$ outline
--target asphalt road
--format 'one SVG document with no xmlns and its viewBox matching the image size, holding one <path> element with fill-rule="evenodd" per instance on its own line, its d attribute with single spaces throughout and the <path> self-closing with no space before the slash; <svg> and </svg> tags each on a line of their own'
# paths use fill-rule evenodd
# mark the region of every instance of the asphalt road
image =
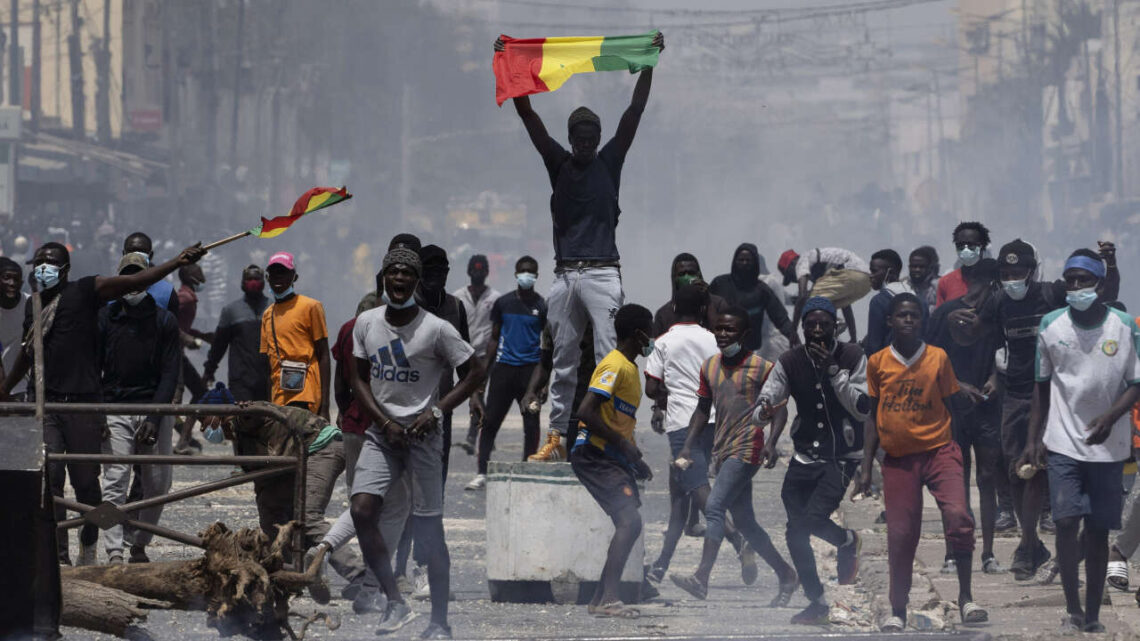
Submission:
<svg viewBox="0 0 1140 641">
<path fill-rule="evenodd" d="M 759 581 L 751 587 L 741 584 L 738 561 L 726 545 L 712 576 L 708 601 L 694 600 L 666 580 L 661 587 L 661 598 L 642 606 L 640 620 L 606 620 L 590 617 L 583 606 L 545 604 L 541 605 L 490 603 L 483 562 L 485 555 L 484 493 L 463 491 L 474 472 L 475 459 L 455 447 L 446 491 L 445 524 L 452 561 L 452 587 L 457 600 L 451 606 L 450 619 L 456 638 L 493 639 L 544 638 L 611 639 L 705 638 L 832 639 L 869 638 L 865 627 L 804 628 L 790 625 L 789 618 L 807 603 L 801 592 L 786 609 L 766 608 L 776 590 L 775 574 L 762 565 Z M 162 525 L 195 533 L 217 519 L 232 527 L 257 526 L 252 487 L 243 485 L 172 505 L 163 516 Z M 656 474 L 643 494 L 647 558 L 655 558 L 664 531 L 667 512 L 666 465 L 669 450 L 666 439 L 647 430 L 639 431 L 639 441 Z M 304 616 L 327 611 L 340 625 L 335 631 L 314 623 L 305 637 L 312 639 L 375 639 L 374 626 L 380 615 L 355 616 L 349 602 L 335 598 L 328 606 L 319 606 L 305 597 L 294 600 L 293 611 Z M 784 466 L 759 472 L 755 480 L 754 499 L 757 515 L 781 550 L 785 549 L 783 539 L 784 512 L 778 497 Z M 152 611 L 145 626 L 157 639 L 217 639 L 217 633 L 206 626 L 204 612 Z M 499 437 L 495 460 L 521 459 L 521 423 L 516 415 L 509 418 Z M 228 475 L 230 468 L 182 467 L 175 470 L 175 489 Z M 673 570 L 690 571 L 699 559 L 701 540 L 684 536 L 674 559 Z M 153 559 L 194 558 L 198 551 L 158 538 L 149 550 Z M 832 598 L 849 606 L 855 619 L 869 620 L 869 596 L 853 588 Z M 421 615 L 398 638 L 416 637 L 427 624 L 428 604 L 416 602 L 412 607 Z M 331 519 L 348 507 L 344 487 L 340 482 L 326 515 Z M 64 630 L 68 639 L 109 639 L 82 630 Z M 207 445 L 206 454 L 229 454 L 229 445 Z M 456 424 L 457 437 L 465 433 L 467 417 L 464 411 Z M 334 596 L 345 582 L 329 570 Z M 917 634 L 892 637 L 932 639 L 952 635 Z M 76 543 L 72 533 L 73 559 Z"/>
</svg>

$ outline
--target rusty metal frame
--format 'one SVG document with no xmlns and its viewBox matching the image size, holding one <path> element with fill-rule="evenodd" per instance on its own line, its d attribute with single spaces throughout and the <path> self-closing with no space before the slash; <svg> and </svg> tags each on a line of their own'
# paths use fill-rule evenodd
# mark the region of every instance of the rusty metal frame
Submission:
<svg viewBox="0 0 1140 641">
<path fill-rule="evenodd" d="M 174 502 L 261 479 L 294 473 L 293 503 L 295 519 L 303 521 L 305 510 L 306 450 L 301 434 L 294 432 L 292 436 L 297 452 L 296 456 L 234 456 L 124 455 L 45 453 L 45 462 L 67 463 L 193 466 L 204 465 L 216 466 L 247 465 L 267 468 L 197 485 L 182 490 L 113 507 L 123 513 Z M 42 391 L 34 403 L 0 403 L 0 416 L 32 415 L 39 419 L 42 430 L 42 417 L 46 414 L 95 415 L 230 416 L 237 415 L 269 418 L 286 424 L 285 415 L 280 409 L 270 406 L 241 407 L 233 405 L 194 405 L 103 403 L 68 403 L 44 402 Z M 89 514 L 98 508 L 62 497 L 53 497 L 56 504 L 81 514 L 78 518 L 68 519 L 56 525 L 61 530 L 76 528 L 91 522 L 105 529 L 114 525 L 123 524 L 191 546 L 205 547 L 200 537 L 131 519 L 103 525 L 89 520 Z M 304 571 L 304 531 L 299 527 L 293 539 L 294 562 L 298 571 Z M 37 383 L 42 384 L 41 368 L 37 368 Z"/>
</svg>

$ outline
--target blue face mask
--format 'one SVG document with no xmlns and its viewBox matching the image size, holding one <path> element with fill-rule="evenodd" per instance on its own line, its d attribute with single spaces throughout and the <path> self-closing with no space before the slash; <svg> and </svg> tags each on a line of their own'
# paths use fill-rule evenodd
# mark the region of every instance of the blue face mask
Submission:
<svg viewBox="0 0 1140 641">
<path fill-rule="evenodd" d="M 959 259 L 964 266 L 974 266 L 981 258 L 981 251 L 978 247 L 968 245 L 957 251 L 957 254 Z"/>
<path fill-rule="evenodd" d="M 190 287 L 192 291 L 196 292 L 200 291 L 203 285 L 204 284 L 200 282 L 190 283 Z"/>
<path fill-rule="evenodd" d="M 516 275 L 516 280 L 519 288 L 526 290 L 534 289 L 533 288 L 537 280 L 537 275 L 529 272 L 521 272 Z"/>
<path fill-rule="evenodd" d="M 216 444 L 222 443 L 224 439 L 224 433 L 221 427 L 216 428 L 208 427 L 203 430 L 203 435 L 208 442 Z"/>
<path fill-rule="evenodd" d="M 294 294 L 294 287 L 291 285 L 288 289 L 280 293 L 274 292 L 275 299 L 279 302 L 285 299 Z"/>
<path fill-rule="evenodd" d="M 651 356 L 655 349 L 655 339 L 649 338 L 648 344 L 642 348 L 642 355 L 647 358 Z"/>
<path fill-rule="evenodd" d="M 721 349 L 723 356 L 729 358 L 733 358 L 741 352 L 742 348 L 741 344 L 739 342 L 735 342 Z"/>
<path fill-rule="evenodd" d="M 1002 281 L 1002 287 L 1006 294 L 1013 300 L 1022 300 L 1026 297 L 1028 289 L 1028 280 L 1017 280 L 1015 281 Z"/>
<path fill-rule="evenodd" d="M 1066 302 L 1074 309 L 1078 311 L 1085 311 L 1091 307 L 1098 299 L 1098 295 L 1095 287 L 1090 287 L 1066 292 Z"/>
<path fill-rule="evenodd" d="M 41 288 L 45 290 L 54 288 L 60 281 L 61 268 L 50 264 L 45 263 L 35 267 L 33 273 L 35 279 Z"/>
<path fill-rule="evenodd" d="M 416 305 L 417 303 L 414 295 L 408 298 L 404 303 L 397 303 L 388 298 L 386 305 L 392 309 L 401 310 L 410 308 Z"/>
</svg>

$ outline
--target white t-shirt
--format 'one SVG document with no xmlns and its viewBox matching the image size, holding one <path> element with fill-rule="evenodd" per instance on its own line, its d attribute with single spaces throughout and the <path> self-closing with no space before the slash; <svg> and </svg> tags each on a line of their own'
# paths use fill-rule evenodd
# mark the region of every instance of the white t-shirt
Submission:
<svg viewBox="0 0 1140 641">
<path fill-rule="evenodd" d="M 475 352 L 450 323 L 417 307 L 417 316 L 409 323 L 400 327 L 391 326 L 385 318 L 386 305 L 363 312 L 358 316 L 353 333 L 355 357 L 370 360 L 371 390 L 383 413 L 406 427 L 422 412 L 438 401 L 439 382 L 445 370 L 453 369 L 466 362 Z"/>
<path fill-rule="evenodd" d="M 688 427 L 698 402 L 697 393 L 702 365 L 712 356 L 719 352 L 714 334 L 695 323 L 680 323 L 672 325 L 666 333 L 656 339 L 654 352 L 648 357 L 644 373 L 663 382 L 668 393 L 667 409 L 664 424 L 665 432 L 672 432 Z"/>
<path fill-rule="evenodd" d="M 19 301 L 13 309 L 0 308 L 0 347 L 2 347 L 2 353 L 0 357 L 5 375 L 11 372 L 20 351 L 23 338 L 23 325 L 25 318 L 25 308 L 28 303 L 30 296 L 21 291 Z M 16 394 L 26 391 L 26 377 L 19 381 L 9 393 Z"/>
<path fill-rule="evenodd" d="M 469 333 L 472 346 L 478 355 L 483 355 L 492 330 L 491 310 L 495 302 L 502 294 L 489 286 L 477 303 L 473 298 L 468 287 L 464 286 L 456 290 L 451 294 L 463 303 L 467 316 Z"/>
<path fill-rule="evenodd" d="M 841 267 L 845 269 L 858 271 L 870 274 L 870 269 L 866 262 L 856 254 L 846 249 L 830 247 L 831 248 L 815 248 L 802 253 L 796 267 L 796 275 L 797 279 L 810 275 L 811 269 L 814 265 L 822 263 L 831 268 Z"/>
<path fill-rule="evenodd" d="M 1108 439 L 1100 445 L 1088 445 L 1083 441 L 1089 434 L 1086 427 L 1090 421 L 1108 410 L 1129 385 L 1140 382 L 1140 330 L 1135 321 L 1123 312 L 1110 308 L 1103 323 L 1096 327 L 1083 327 L 1075 323 L 1067 307 L 1043 316 L 1038 335 L 1036 365 L 1036 381 L 1050 381 L 1050 407 L 1044 435 L 1044 444 L 1048 449 L 1081 461 L 1102 462 L 1124 461 L 1129 458 L 1131 450 L 1131 424 L 1127 413 L 1116 422 Z"/>
</svg>

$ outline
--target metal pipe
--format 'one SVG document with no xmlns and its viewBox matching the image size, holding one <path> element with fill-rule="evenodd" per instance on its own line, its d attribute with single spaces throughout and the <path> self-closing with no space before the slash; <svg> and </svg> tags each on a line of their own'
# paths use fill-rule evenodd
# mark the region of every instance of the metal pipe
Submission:
<svg viewBox="0 0 1140 641">
<path fill-rule="evenodd" d="M 287 465 L 291 468 L 296 467 L 296 458 L 291 456 L 195 456 L 191 457 L 180 455 L 131 455 L 47 453 L 46 458 L 51 461 L 69 463 L 86 463 L 111 464 L 115 463 L 136 464 L 161 464 L 211 466 L 236 465 Z"/>
<path fill-rule="evenodd" d="M 79 403 L 47 402 L 42 404 L 46 414 L 56 414 L 153 415 L 176 416 L 237 416 L 250 415 L 273 419 L 287 424 L 287 417 L 280 409 L 267 405 L 242 407 L 234 405 L 194 405 L 111 403 Z M 36 405 L 32 403 L 0 403 L 0 416 L 11 415 L 34 415 Z"/>
<path fill-rule="evenodd" d="M 121 511 L 130 512 L 144 509 L 177 501 L 182 499 L 191 498 L 219 490 L 253 481 L 294 472 L 294 468 L 289 466 L 256 471 L 206 483 L 182 490 L 117 506 Z M 72 520 L 62 522 L 60 525 L 70 524 Z M 56 496 L 56 503 L 65 500 Z"/>
<path fill-rule="evenodd" d="M 122 525 L 128 525 L 136 529 L 144 531 L 189 545 L 201 548 L 205 548 L 203 540 L 199 537 L 179 532 L 163 527 L 131 519 L 127 519 Z M 57 503 L 73 511 L 81 512 L 92 511 L 94 507 L 61 497 L 56 499 Z M 86 522 L 82 517 L 62 522 L 57 524 L 57 529 L 64 530 L 82 526 Z"/>
<path fill-rule="evenodd" d="M 306 488 L 307 480 L 306 465 L 307 453 L 303 441 L 299 435 L 294 434 L 294 438 L 297 454 L 295 462 L 294 497 L 294 514 L 293 518 L 303 525 L 294 532 L 294 559 L 297 571 L 304 572 L 305 529 L 306 517 L 305 513 L 306 507 Z"/>
</svg>

